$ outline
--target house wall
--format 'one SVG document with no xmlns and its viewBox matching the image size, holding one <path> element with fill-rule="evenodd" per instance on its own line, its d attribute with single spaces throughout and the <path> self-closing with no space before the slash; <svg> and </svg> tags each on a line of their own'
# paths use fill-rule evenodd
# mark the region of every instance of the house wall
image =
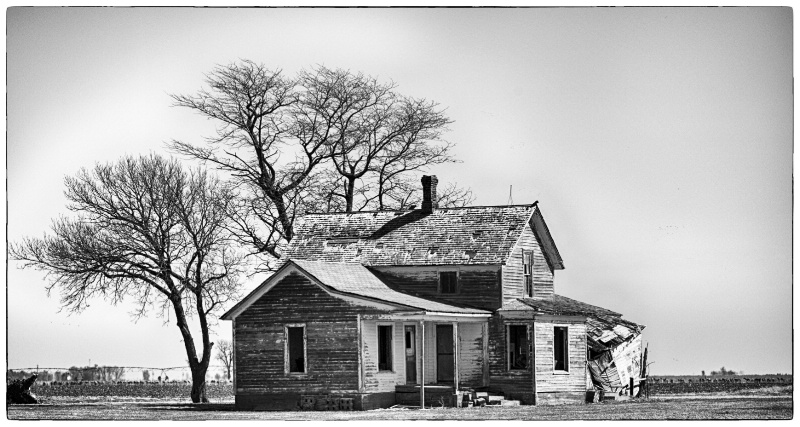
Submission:
<svg viewBox="0 0 800 427">
<path fill-rule="evenodd" d="M 587 352 L 585 319 L 570 317 L 553 317 L 536 319 L 534 325 L 535 368 L 537 404 L 581 403 L 585 402 L 586 390 L 586 356 Z M 568 372 L 554 370 L 554 330 L 555 326 L 566 326 L 568 330 Z"/>
<path fill-rule="evenodd" d="M 521 316 L 518 318 L 507 314 L 502 317 L 497 315 L 492 317 L 489 322 L 489 340 L 488 344 L 489 362 L 489 390 L 495 392 L 502 392 L 506 398 L 519 400 L 524 404 L 540 404 L 581 403 L 585 401 L 586 387 L 586 334 L 585 319 L 581 317 L 554 316 L 532 319 Z M 528 336 L 533 352 L 527 370 L 509 370 L 507 359 L 507 325 L 528 325 Z M 569 370 L 556 372 L 554 368 L 554 330 L 556 326 L 568 326 L 568 342 Z"/>
<path fill-rule="evenodd" d="M 370 269 L 393 289 L 416 296 L 432 298 L 445 302 L 450 302 L 493 311 L 501 306 L 500 266 L 488 265 L 486 266 L 420 266 L 398 267 L 374 267 Z M 454 294 L 439 294 L 439 271 L 453 271 L 458 270 L 458 292 Z"/>
<path fill-rule="evenodd" d="M 554 274 L 545 257 L 542 248 L 533 231 L 530 224 L 526 224 L 521 235 L 506 264 L 502 268 L 502 296 L 504 304 L 518 298 L 524 297 L 523 256 L 523 250 L 533 250 L 533 272 L 534 298 L 546 298 L 554 295 Z"/>
<path fill-rule="evenodd" d="M 359 383 L 358 367 L 359 361 L 358 344 L 359 332 L 357 316 L 373 309 L 358 306 L 331 296 L 300 274 L 290 273 L 236 318 L 234 330 L 235 347 L 236 407 L 242 409 L 296 409 L 301 395 L 326 394 L 333 393 L 345 396 L 355 396 L 358 392 Z M 307 372 L 303 374 L 288 374 L 284 372 L 284 325 L 304 323 L 306 327 Z"/>
<path fill-rule="evenodd" d="M 531 362 L 527 370 L 508 370 L 507 359 L 506 327 L 510 324 L 523 324 L 528 325 L 529 342 L 533 330 L 531 319 L 510 319 L 495 314 L 489 321 L 488 359 L 489 357 L 489 390 L 493 392 L 501 392 L 507 399 L 520 400 L 522 404 L 530 405 L 534 403 L 533 372 Z"/>
</svg>

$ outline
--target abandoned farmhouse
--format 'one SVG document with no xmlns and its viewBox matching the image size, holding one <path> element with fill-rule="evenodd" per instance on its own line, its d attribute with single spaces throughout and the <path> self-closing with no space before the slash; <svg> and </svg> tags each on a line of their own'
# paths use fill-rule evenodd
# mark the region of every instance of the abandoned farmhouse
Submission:
<svg viewBox="0 0 800 427">
<path fill-rule="evenodd" d="M 438 209 L 435 176 L 422 177 L 423 199 L 420 209 L 307 215 L 299 220 L 280 269 L 221 317 L 232 322 L 234 350 L 234 385 L 237 409 L 287 410 L 299 408 L 303 396 L 332 395 L 353 399 L 354 409 L 372 409 L 400 404 L 419 405 L 421 397 L 427 405 L 438 405 L 457 391 L 467 389 L 492 392 L 525 404 L 584 403 L 588 389 L 618 392 L 641 373 L 641 325 L 621 319 L 621 314 L 559 295 L 554 288 L 554 274 L 565 267 L 538 204 Z"/>
</svg>

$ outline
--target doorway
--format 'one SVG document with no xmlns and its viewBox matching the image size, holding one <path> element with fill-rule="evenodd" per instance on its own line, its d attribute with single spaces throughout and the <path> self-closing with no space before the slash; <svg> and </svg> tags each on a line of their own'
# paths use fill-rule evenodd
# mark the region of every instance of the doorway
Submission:
<svg viewBox="0 0 800 427">
<path fill-rule="evenodd" d="M 406 384 L 417 384 L 417 373 L 416 366 L 417 362 L 416 353 L 416 325 L 406 325 L 404 329 L 406 370 Z"/>
<path fill-rule="evenodd" d="M 436 325 L 436 351 L 437 383 L 454 383 L 454 350 L 453 329 L 453 325 Z"/>
</svg>

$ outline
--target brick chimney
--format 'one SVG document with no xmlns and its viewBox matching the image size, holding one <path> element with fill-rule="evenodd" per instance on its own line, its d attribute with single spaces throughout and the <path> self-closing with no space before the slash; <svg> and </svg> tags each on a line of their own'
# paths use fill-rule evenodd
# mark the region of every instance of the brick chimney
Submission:
<svg viewBox="0 0 800 427">
<path fill-rule="evenodd" d="M 431 212 L 434 208 L 438 208 L 438 202 L 436 192 L 438 181 L 437 177 L 435 175 L 431 176 L 426 175 L 421 178 L 423 190 L 423 200 L 421 206 L 421 210 L 425 212 Z"/>
</svg>

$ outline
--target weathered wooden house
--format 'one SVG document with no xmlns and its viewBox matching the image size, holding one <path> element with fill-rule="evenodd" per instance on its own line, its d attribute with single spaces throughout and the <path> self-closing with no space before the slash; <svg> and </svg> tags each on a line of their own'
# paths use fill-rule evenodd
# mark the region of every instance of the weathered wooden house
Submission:
<svg viewBox="0 0 800 427">
<path fill-rule="evenodd" d="M 589 360 L 607 358 L 596 366 L 595 384 L 626 384 L 627 376 L 639 375 L 634 368 L 614 366 L 613 349 L 624 343 L 633 349 L 643 326 L 622 320 L 620 314 L 558 295 L 554 289 L 554 272 L 565 267 L 537 204 L 440 209 L 436 203 L 436 176 L 423 178 L 424 200 L 420 209 L 307 215 L 298 222 L 281 268 L 222 317 L 233 322 L 235 407 L 242 409 L 295 409 L 303 396 L 332 395 L 354 399 L 355 409 L 387 407 L 397 403 L 419 404 L 421 383 L 427 405 L 448 402 L 456 389 L 488 390 L 529 405 L 584 401 L 591 382 Z"/>
</svg>

